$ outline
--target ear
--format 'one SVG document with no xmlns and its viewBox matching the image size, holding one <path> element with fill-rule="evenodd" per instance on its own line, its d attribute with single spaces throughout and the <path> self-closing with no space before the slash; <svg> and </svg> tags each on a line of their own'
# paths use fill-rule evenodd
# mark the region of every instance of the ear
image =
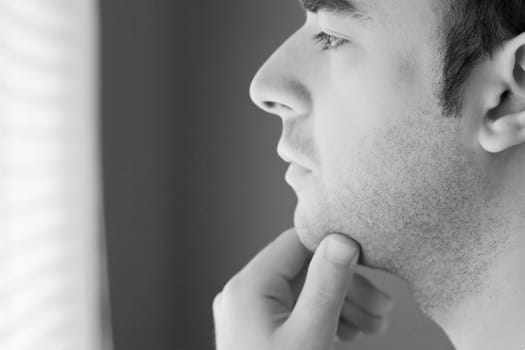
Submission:
<svg viewBox="0 0 525 350">
<path fill-rule="evenodd" d="M 489 86 L 489 98 L 493 101 L 497 101 L 490 107 L 485 110 L 479 134 L 479 144 L 488 152 L 496 153 L 504 151 L 516 145 L 525 144 L 525 32 L 505 42 L 502 47 L 495 55 L 490 64 L 492 72 L 496 76 L 495 83 Z"/>
</svg>

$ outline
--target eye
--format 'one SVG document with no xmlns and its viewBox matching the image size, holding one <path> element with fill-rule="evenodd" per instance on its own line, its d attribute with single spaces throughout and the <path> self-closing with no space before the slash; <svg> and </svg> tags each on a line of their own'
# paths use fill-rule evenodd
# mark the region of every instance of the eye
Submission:
<svg viewBox="0 0 525 350">
<path fill-rule="evenodd" d="M 349 43 L 349 40 L 333 36 L 324 32 L 321 32 L 313 36 L 313 40 L 317 43 L 321 45 L 323 51 L 336 49 L 345 44 Z"/>
</svg>

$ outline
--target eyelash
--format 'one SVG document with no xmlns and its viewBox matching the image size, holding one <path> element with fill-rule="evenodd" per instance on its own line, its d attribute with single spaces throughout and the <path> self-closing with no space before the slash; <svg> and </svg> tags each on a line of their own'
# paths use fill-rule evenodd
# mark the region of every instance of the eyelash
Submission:
<svg viewBox="0 0 525 350">
<path fill-rule="evenodd" d="M 321 45 L 323 51 L 332 50 L 336 49 L 350 42 L 349 41 L 349 40 L 333 36 L 324 32 L 321 32 L 313 36 L 313 40 L 317 43 Z"/>
</svg>

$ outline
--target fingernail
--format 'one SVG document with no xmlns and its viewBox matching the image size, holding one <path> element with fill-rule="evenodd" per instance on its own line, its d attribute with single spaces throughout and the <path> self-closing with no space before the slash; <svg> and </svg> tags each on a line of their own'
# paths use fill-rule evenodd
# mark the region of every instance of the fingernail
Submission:
<svg viewBox="0 0 525 350">
<path fill-rule="evenodd" d="M 357 256 L 357 248 L 355 244 L 349 239 L 340 234 L 332 234 L 327 237 L 328 241 L 326 245 L 325 251 L 325 255 L 328 260 L 335 264 L 343 266 L 350 266 L 353 261 Z"/>
</svg>

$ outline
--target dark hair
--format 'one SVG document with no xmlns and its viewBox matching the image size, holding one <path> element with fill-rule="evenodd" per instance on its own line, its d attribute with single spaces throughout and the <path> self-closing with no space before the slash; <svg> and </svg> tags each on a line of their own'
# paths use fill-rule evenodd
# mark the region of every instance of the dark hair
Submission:
<svg viewBox="0 0 525 350">
<path fill-rule="evenodd" d="M 525 0 L 436 0 L 446 3 L 443 17 L 444 43 L 444 74 L 443 89 L 441 93 L 441 99 L 444 110 L 447 115 L 456 115 L 462 103 L 461 95 L 461 89 L 467 77 L 476 63 L 485 58 L 490 57 L 501 45 L 504 41 L 525 32 Z"/>
</svg>

